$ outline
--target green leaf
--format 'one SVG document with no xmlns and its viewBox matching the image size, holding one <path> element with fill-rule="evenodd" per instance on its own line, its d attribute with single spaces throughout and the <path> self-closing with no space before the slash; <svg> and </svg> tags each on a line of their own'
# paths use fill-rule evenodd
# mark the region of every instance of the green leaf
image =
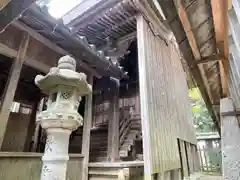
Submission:
<svg viewBox="0 0 240 180">
<path fill-rule="evenodd" d="M 193 106 L 192 109 L 193 112 L 196 113 L 200 113 L 201 111 L 201 109 L 197 106 Z"/>
<path fill-rule="evenodd" d="M 198 88 L 191 88 L 193 89 L 189 89 L 189 97 L 194 100 L 201 100 L 202 98 L 200 92 Z"/>
</svg>

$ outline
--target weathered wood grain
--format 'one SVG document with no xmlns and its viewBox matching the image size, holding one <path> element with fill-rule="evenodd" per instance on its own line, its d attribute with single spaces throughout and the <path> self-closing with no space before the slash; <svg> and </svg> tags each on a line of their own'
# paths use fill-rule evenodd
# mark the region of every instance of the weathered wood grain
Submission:
<svg viewBox="0 0 240 180">
<path fill-rule="evenodd" d="M 26 141 L 27 137 L 27 131 L 28 131 L 27 127 L 29 126 L 30 122 L 30 117 L 28 114 L 16 113 L 11 112 L 9 116 L 7 127 L 4 137 L 3 143 L 1 149 L 1 151 L 16 152 L 22 152 L 24 149 L 24 145 Z"/>
<path fill-rule="evenodd" d="M 0 17 L 1 21 L 0 26 L 0 33 L 5 30 L 5 28 L 9 26 L 14 20 L 18 19 L 20 15 L 32 5 L 36 0 L 20 0 L 22 1 L 16 0 L 10 0 L 9 3 L 6 3 L 6 2 L 2 4 L 1 2 L 0 6 Z M 3 9 L 1 8 L 4 7 Z"/>
<path fill-rule="evenodd" d="M 228 0 L 211 0 L 212 12 L 214 23 L 215 35 L 216 39 L 217 47 L 219 51 L 223 56 L 224 57 L 220 63 L 219 61 L 220 67 L 221 79 L 223 96 L 227 96 L 229 94 L 228 83 L 228 79 L 227 79 L 229 72 L 229 64 L 228 57 L 229 53 L 228 40 L 228 17 L 227 12 L 230 4 Z"/>
<path fill-rule="evenodd" d="M 25 58 L 26 53 L 28 48 L 29 42 L 29 37 L 27 34 L 23 33 L 22 37 L 17 56 L 12 65 L 9 77 L 8 76 L 8 80 L 4 90 L 3 100 L 1 105 L 0 114 L 0 123 L 1 127 L 0 136 L 0 149 L 1 147 L 3 142 L 4 136 L 7 126 L 9 116 L 11 108 L 10 108 L 14 99 L 15 94 L 20 76 L 21 71 Z"/>
<path fill-rule="evenodd" d="M 92 125 L 92 93 L 90 93 L 86 98 L 85 108 L 84 117 L 83 131 L 82 142 L 82 154 L 84 155 L 83 164 L 83 174 L 82 176 L 83 180 L 88 180 L 88 166 L 89 160 L 90 142 L 90 132 Z M 88 83 L 91 85 L 93 85 L 93 76 L 89 76 L 88 79 Z"/>
<path fill-rule="evenodd" d="M 111 162 L 115 161 L 119 159 L 119 85 L 120 85 L 118 80 L 114 80 L 116 81 L 116 85 L 114 89 L 112 89 L 112 97 L 110 101 L 110 107 L 108 111 L 109 115 L 108 122 L 108 157 Z"/>
<path fill-rule="evenodd" d="M 141 105 L 141 118 L 142 122 L 143 144 L 144 157 L 145 179 L 153 179 L 153 174 L 166 172 L 172 169 L 179 169 L 181 166 L 178 149 L 177 138 L 179 138 L 189 142 L 196 144 L 195 133 L 191 116 L 190 102 L 188 96 L 188 87 L 177 47 L 175 46 L 174 42 L 167 43 L 154 33 L 154 32 L 142 16 L 137 16 L 137 27 L 138 49 L 139 54 L 138 58 L 139 62 L 139 74 Z"/>
</svg>

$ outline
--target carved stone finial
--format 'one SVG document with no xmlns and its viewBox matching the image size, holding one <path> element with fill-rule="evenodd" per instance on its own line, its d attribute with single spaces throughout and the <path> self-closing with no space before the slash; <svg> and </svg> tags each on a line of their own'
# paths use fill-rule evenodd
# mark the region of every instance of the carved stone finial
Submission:
<svg viewBox="0 0 240 180">
<path fill-rule="evenodd" d="M 76 71 L 76 63 L 75 59 L 71 57 L 68 55 L 61 57 L 58 62 L 58 68 L 61 69 L 67 69 L 71 70 Z"/>
</svg>

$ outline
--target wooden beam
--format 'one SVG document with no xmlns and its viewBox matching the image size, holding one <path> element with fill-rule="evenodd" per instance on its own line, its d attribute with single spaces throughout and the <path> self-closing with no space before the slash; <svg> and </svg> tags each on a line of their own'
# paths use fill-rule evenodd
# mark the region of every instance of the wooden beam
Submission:
<svg viewBox="0 0 240 180">
<path fill-rule="evenodd" d="M 149 21 L 156 31 L 157 34 L 166 41 L 171 41 L 173 36 L 173 34 L 164 23 L 163 18 L 156 15 L 156 11 L 155 13 L 152 8 L 148 2 L 149 1 L 145 1 L 135 0 L 137 1 L 133 1 L 135 6 L 138 8 L 139 12 L 141 12 L 144 17 Z"/>
<path fill-rule="evenodd" d="M 30 67 L 34 67 L 33 68 L 42 72 L 45 73 L 49 72 L 50 66 L 47 65 L 34 59 L 27 57 L 25 57 L 25 59 L 24 64 Z M 1 43 L 0 44 L 0 54 L 2 54 L 13 59 L 17 58 L 18 51 L 15 50 Z"/>
<path fill-rule="evenodd" d="M 192 50 L 193 55 L 196 61 L 198 61 L 202 59 L 194 34 L 192 30 L 191 24 L 188 18 L 188 16 L 181 2 L 176 0 L 173 0 L 179 17 L 183 27 L 188 40 L 190 46 Z M 201 91 L 203 94 L 204 102 L 205 100 L 208 109 L 213 119 L 213 120 L 216 124 L 219 132 L 220 132 L 219 118 L 216 111 L 211 107 L 211 105 L 214 101 L 214 99 L 211 93 L 210 86 L 207 77 L 206 73 L 203 67 L 203 64 L 199 64 L 197 67 L 200 72 L 201 76 L 201 78 L 195 76 L 196 80 L 199 84 L 199 89 L 200 87 Z M 191 66 L 189 67 L 194 69 L 191 69 L 192 73 L 198 74 L 195 68 L 197 64 L 193 64 L 194 66 L 192 67 L 192 63 L 188 65 Z"/>
<path fill-rule="evenodd" d="M 0 17 L 1 21 L 0 26 L 0 33 L 6 29 L 12 22 L 19 18 L 21 14 L 31 6 L 36 0 L 11 0 L 0 12 Z"/>
<path fill-rule="evenodd" d="M 176 7 L 178 15 L 182 24 L 187 37 L 189 43 L 196 61 L 200 61 L 202 58 L 198 47 L 197 44 L 194 34 L 192 30 L 192 27 L 190 22 L 188 18 L 188 16 L 185 10 L 185 9 L 180 1 L 173 0 Z M 207 92 L 211 102 L 213 102 L 213 98 L 211 93 L 209 85 L 205 71 L 201 63 L 200 65 L 199 63 L 198 67 L 201 73 L 205 88 L 206 88 Z"/>
<path fill-rule="evenodd" d="M 108 159 L 112 162 L 119 160 L 119 87 L 120 85 L 119 80 L 115 79 L 115 87 L 110 90 L 112 90 L 111 94 L 109 111 L 108 126 Z"/>
<path fill-rule="evenodd" d="M 197 64 L 209 63 L 210 61 L 210 63 L 220 61 L 222 60 L 222 56 L 219 54 L 213 54 L 213 55 L 205 57 L 202 57 L 200 61 L 199 59 L 197 62 Z"/>
<path fill-rule="evenodd" d="M 26 53 L 27 51 L 29 40 L 29 35 L 28 35 L 24 33 L 21 41 L 17 56 L 12 65 L 8 80 L 5 87 L 4 92 L 4 94 L 1 106 L 0 113 L 0 128 L 1 126 L 0 135 L 0 147 L 1 149 L 2 145 L 7 126 L 8 121 L 12 103 L 14 99 L 15 93 L 18 83 L 21 71 L 25 58 Z"/>
<path fill-rule="evenodd" d="M 229 67 L 228 56 L 229 52 L 228 45 L 228 16 L 227 11 L 228 13 L 229 2 L 226 0 L 211 0 L 212 12 L 214 24 L 216 41 L 217 47 L 219 51 L 219 53 L 223 55 L 224 59 L 223 57 L 222 62 L 218 62 L 221 64 L 219 64 L 221 68 L 221 79 L 223 96 L 228 96 L 229 92 L 228 87 L 228 79 L 227 79 L 229 72 Z"/>
<path fill-rule="evenodd" d="M 238 110 L 240 109 L 236 110 L 225 112 L 223 112 L 219 115 L 224 116 L 240 116 L 240 110 Z"/>
<path fill-rule="evenodd" d="M 0 3 L 0 11 L 8 4 L 10 0 L 1 0 Z"/>
<path fill-rule="evenodd" d="M 90 142 L 90 135 L 92 124 L 92 93 L 90 93 L 86 98 L 85 105 L 84 120 L 83 127 L 82 144 L 82 152 L 81 152 L 84 156 L 83 165 L 83 169 L 82 180 L 88 180 L 88 166 L 89 160 Z M 88 83 L 91 85 L 93 85 L 93 76 L 89 76 L 88 79 Z"/>
<path fill-rule="evenodd" d="M 30 27 L 19 21 L 17 21 L 12 24 L 12 25 L 17 28 L 23 31 L 25 31 L 30 34 L 29 35 L 45 45 L 49 48 L 62 55 L 71 55 L 71 53 L 70 53 L 64 49 L 52 42 L 39 33 L 35 31 L 35 30 Z M 77 60 L 78 65 L 82 66 L 80 67 L 82 68 L 88 72 L 93 74 L 95 76 L 99 78 L 100 76 L 95 69 L 92 68 L 84 62 L 80 60 Z M 73 54 L 72 56 L 74 57 Z"/>
<path fill-rule="evenodd" d="M 228 10 L 232 9 L 232 0 L 228 0 Z"/>
</svg>

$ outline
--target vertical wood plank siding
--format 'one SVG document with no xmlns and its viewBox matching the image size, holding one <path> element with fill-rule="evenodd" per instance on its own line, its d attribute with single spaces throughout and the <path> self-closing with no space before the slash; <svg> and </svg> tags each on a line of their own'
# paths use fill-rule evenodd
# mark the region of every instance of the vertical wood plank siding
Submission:
<svg viewBox="0 0 240 180">
<path fill-rule="evenodd" d="M 101 93 L 99 94 L 98 94 L 93 97 L 94 101 L 93 108 L 93 119 L 92 126 L 95 127 L 96 127 L 103 124 L 107 124 L 108 120 L 108 116 L 109 102 L 109 96 L 108 98 L 107 93 Z"/>
<path fill-rule="evenodd" d="M 141 114 L 143 134 L 143 138 L 145 174 L 151 174 L 165 172 L 174 169 L 181 168 L 179 152 L 178 147 L 177 138 L 196 144 L 195 132 L 191 118 L 191 113 L 190 102 L 188 96 L 188 88 L 186 78 L 180 59 L 178 50 L 173 42 L 167 43 L 154 33 L 142 16 L 138 16 L 137 19 L 138 56 L 139 66 L 139 74 L 141 106 Z"/>
<path fill-rule="evenodd" d="M 239 5 L 236 0 L 234 0 L 233 7 L 235 8 L 231 8 L 228 13 L 229 27 L 229 32 L 230 30 L 229 37 L 229 53 L 230 51 L 229 58 L 229 65 L 230 63 L 229 71 L 229 75 L 228 79 L 229 85 L 228 83 L 230 95 L 233 101 L 236 108 L 240 108 L 240 91 L 239 87 L 240 77 L 240 60 L 239 62 L 240 54 L 240 47 L 239 42 L 240 38 L 239 33 L 240 27 L 239 18 L 240 20 L 239 9 Z"/>
<path fill-rule="evenodd" d="M 239 62 L 239 56 L 237 51 L 235 47 L 231 47 L 231 53 L 229 60 L 230 64 L 229 77 L 229 91 L 234 103 L 237 108 L 240 108 L 240 93 L 239 89 L 240 73 L 240 66 L 238 60 Z"/>
<path fill-rule="evenodd" d="M 99 94 L 94 96 L 93 115 L 93 121 L 92 126 L 95 127 L 96 127 L 100 125 L 106 124 L 108 123 L 109 109 L 110 105 L 109 101 L 109 97 L 106 96 L 106 92 L 105 94 Z M 129 96 L 125 97 L 119 98 L 119 108 L 132 107 L 133 107 L 134 113 L 140 113 L 140 99 L 139 92 L 137 92 L 130 97 Z"/>
</svg>

